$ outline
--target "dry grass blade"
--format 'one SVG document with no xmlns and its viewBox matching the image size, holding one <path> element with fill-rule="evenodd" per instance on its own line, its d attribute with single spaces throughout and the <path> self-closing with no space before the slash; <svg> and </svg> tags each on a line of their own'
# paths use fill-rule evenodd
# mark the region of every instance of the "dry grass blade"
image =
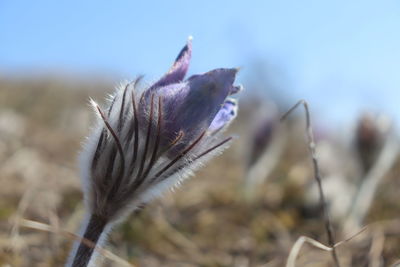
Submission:
<svg viewBox="0 0 400 267">
<path fill-rule="evenodd" d="M 328 242 L 332 249 L 332 257 L 334 261 L 336 267 L 340 267 L 340 265 L 337 254 L 336 254 L 334 237 L 331 223 L 328 211 L 326 207 L 326 203 L 324 193 L 322 186 L 322 181 L 320 173 L 316 154 L 314 138 L 312 128 L 309 109 L 306 100 L 300 100 L 281 117 L 281 121 L 282 121 L 295 110 L 298 106 L 303 105 L 305 110 L 306 120 L 306 131 L 308 139 L 309 144 L 308 145 L 311 153 L 314 172 L 314 177 L 317 183 L 319 191 L 320 199 L 320 205 L 321 205 L 324 218 L 324 223 L 328 238 Z"/>
<path fill-rule="evenodd" d="M 346 243 L 350 241 L 362 233 L 366 230 L 367 230 L 368 226 L 365 226 L 355 234 L 344 240 L 338 242 L 333 246 L 336 247 L 337 247 L 343 244 L 344 243 Z"/>
<path fill-rule="evenodd" d="M 75 234 L 64 230 L 58 229 L 50 225 L 35 221 L 26 219 L 22 219 L 18 222 L 20 226 L 37 230 L 59 234 L 69 239 L 80 242 L 90 247 L 92 247 L 96 250 L 103 256 L 113 261 L 119 265 L 117 266 L 125 266 L 134 267 L 134 265 L 119 257 L 113 253 L 105 249 L 95 245 L 94 243 L 87 239 L 82 238 Z"/>
<path fill-rule="evenodd" d="M 28 207 L 31 202 L 36 189 L 36 184 L 34 184 L 34 185 L 28 188 L 24 193 L 18 205 L 18 206 L 17 210 L 13 219 L 14 222 L 11 229 L 11 238 L 12 246 L 16 248 L 19 246 L 17 246 L 17 242 L 19 235 L 19 223 Z"/>
<path fill-rule="evenodd" d="M 381 266 L 381 260 L 383 249 L 384 249 L 385 237 L 384 231 L 382 229 L 378 228 L 372 234 L 372 241 L 368 257 L 369 257 L 369 266 L 372 267 L 377 267 Z"/>
<path fill-rule="evenodd" d="M 317 248 L 328 252 L 332 251 L 337 247 L 341 245 L 350 241 L 359 235 L 367 229 L 367 226 L 363 228 L 360 231 L 348 238 L 337 243 L 333 246 L 332 247 L 324 245 L 325 244 L 320 243 L 320 242 L 306 236 L 300 236 L 295 243 L 292 248 L 289 254 L 287 262 L 286 267 L 295 267 L 295 263 L 298 255 L 302 247 L 305 243 L 307 243 Z"/>
<path fill-rule="evenodd" d="M 191 240 L 189 239 L 183 234 L 178 230 L 172 226 L 170 222 L 167 219 L 163 211 L 160 208 L 156 214 L 155 212 L 155 218 L 154 222 L 157 230 L 162 232 L 165 237 L 177 247 L 182 250 L 190 256 L 191 260 L 194 260 L 197 264 L 201 265 L 206 262 L 207 255 L 201 252 L 200 248 Z"/>
<path fill-rule="evenodd" d="M 399 267 L 400 265 L 400 259 L 398 260 L 391 265 L 391 267 Z"/>
<path fill-rule="evenodd" d="M 304 243 L 308 243 L 317 248 L 327 251 L 332 251 L 333 248 L 327 246 L 311 238 L 304 236 L 300 236 L 297 240 L 290 251 L 286 266 L 287 267 L 295 267 L 295 263 L 298 255 Z"/>
</svg>

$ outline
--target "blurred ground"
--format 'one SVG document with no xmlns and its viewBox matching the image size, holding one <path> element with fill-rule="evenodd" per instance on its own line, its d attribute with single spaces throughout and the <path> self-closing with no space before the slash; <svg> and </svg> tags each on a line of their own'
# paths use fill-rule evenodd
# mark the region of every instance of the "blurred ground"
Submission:
<svg viewBox="0 0 400 267">
<path fill-rule="evenodd" d="M 244 189 L 252 138 L 249 120 L 255 111 L 254 102 L 249 98 L 242 101 L 238 120 L 232 125 L 230 132 L 239 136 L 229 150 L 206 166 L 174 193 L 152 203 L 112 232 L 108 249 L 136 266 L 284 266 L 293 245 L 300 236 L 304 235 L 326 244 L 327 240 L 320 212 L 315 207 L 318 203 L 311 198 L 313 179 L 310 158 L 305 137 L 303 116 L 293 117 L 286 129 L 286 144 L 268 178 L 254 189 L 250 201 Z M 0 86 L 0 266 L 62 266 L 68 253 L 71 240 L 59 234 L 18 227 L 18 222 L 23 218 L 41 222 L 73 232 L 77 231 L 83 213 L 82 198 L 76 160 L 80 144 L 89 130 L 93 118 L 87 101 L 90 96 L 101 102 L 112 88 L 113 84 L 97 84 L 90 82 L 72 83 L 57 79 L 39 80 L 12 80 L 2 79 Z M 397 159 L 394 166 L 387 171 L 379 184 L 371 206 L 362 225 L 370 225 L 364 232 L 338 247 L 338 253 L 342 266 L 393 266 L 400 257 L 399 178 L 400 165 Z M 357 164 L 356 153 L 345 153 L 347 157 L 335 156 L 321 157 L 324 177 L 346 173 L 351 180 L 361 172 L 349 170 Z M 332 266 L 330 253 L 306 244 L 302 248 L 296 261 L 296 266 Z M 336 241 L 344 240 L 358 231 L 346 233 L 340 215 L 333 217 Z M 342 198 L 348 193 L 340 190 L 332 197 Z M 317 142 L 322 151 L 328 141 Z M 106 261 L 104 266 L 119 266 L 111 261 Z"/>
</svg>

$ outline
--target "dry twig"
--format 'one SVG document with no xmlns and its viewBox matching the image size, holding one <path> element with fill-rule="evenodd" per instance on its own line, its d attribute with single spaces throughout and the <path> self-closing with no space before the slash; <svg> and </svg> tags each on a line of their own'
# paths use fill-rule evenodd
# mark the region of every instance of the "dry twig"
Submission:
<svg viewBox="0 0 400 267">
<path fill-rule="evenodd" d="M 328 238 L 328 243 L 331 248 L 332 257 L 334 261 L 336 267 L 340 267 L 340 265 L 334 245 L 335 245 L 334 237 L 331 223 L 328 211 L 326 207 L 326 203 L 324 194 L 322 186 L 322 182 L 317 159 L 316 155 L 314 138 L 311 124 L 309 108 L 307 102 L 304 100 L 300 100 L 281 117 L 281 122 L 299 106 L 302 104 L 305 110 L 306 120 L 306 131 L 309 144 L 308 145 L 311 153 L 314 172 L 314 177 L 318 185 L 319 192 L 320 198 L 320 205 L 321 205 L 324 218 L 324 222 Z"/>
<path fill-rule="evenodd" d="M 295 243 L 292 248 L 289 254 L 286 267 L 295 267 L 295 262 L 300 251 L 302 247 L 305 243 L 308 243 L 313 246 L 322 250 L 327 251 L 333 251 L 337 247 L 352 240 L 354 238 L 359 235 L 367 229 L 367 226 L 363 228 L 360 231 L 348 238 L 337 243 L 332 246 L 327 246 L 311 238 L 304 236 L 300 236 Z"/>
</svg>

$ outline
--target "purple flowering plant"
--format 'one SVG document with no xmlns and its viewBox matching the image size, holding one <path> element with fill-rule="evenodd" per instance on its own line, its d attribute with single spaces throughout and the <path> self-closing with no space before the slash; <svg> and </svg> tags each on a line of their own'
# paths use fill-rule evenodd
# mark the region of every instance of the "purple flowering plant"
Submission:
<svg viewBox="0 0 400 267">
<path fill-rule="evenodd" d="M 113 225 L 122 220 L 133 211 L 141 207 L 164 192 L 177 186 L 203 164 L 228 146 L 233 137 L 224 137 L 222 133 L 237 115 L 237 101 L 230 96 L 241 90 L 242 86 L 235 86 L 234 82 L 238 69 L 232 68 L 220 68 L 184 79 L 189 67 L 192 49 L 191 38 L 181 51 L 169 71 L 152 85 L 143 90 L 139 89 L 141 78 L 120 86 L 111 98 L 108 108 L 104 110 L 91 99 L 91 103 L 98 116 L 97 124 L 88 138 L 80 157 L 83 186 L 87 214 L 81 230 L 84 238 L 98 245 L 102 245 Z M 94 264 L 96 256 L 94 248 L 78 242 L 73 248 L 67 266 L 85 266 Z"/>
</svg>

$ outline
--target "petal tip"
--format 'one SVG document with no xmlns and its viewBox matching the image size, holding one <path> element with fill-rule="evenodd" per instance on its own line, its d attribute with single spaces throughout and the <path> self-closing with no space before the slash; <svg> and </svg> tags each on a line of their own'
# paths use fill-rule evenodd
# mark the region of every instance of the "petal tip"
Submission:
<svg viewBox="0 0 400 267">
<path fill-rule="evenodd" d="M 175 83 L 181 82 L 184 78 L 188 70 L 191 58 L 192 49 L 191 42 L 191 37 L 189 36 L 188 40 L 185 46 L 181 49 L 172 66 L 166 74 L 149 88 L 153 89 L 159 87 L 164 86 Z"/>
<path fill-rule="evenodd" d="M 186 66 L 185 67 L 187 68 L 190 61 L 192 50 L 192 41 L 193 37 L 191 36 L 189 36 L 186 44 L 181 50 L 176 59 L 172 68 L 177 67 L 177 65 L 186 64 L 188 65 Z M 188 62 L 185 62 L 186 61 Z"/>
<path fill-rule="evenodd" d="M 236 94 L 244 90 L 244 89 L 243 85 L 239 84 L 240 85 L 236 85 L 232 86 L 232 88 L 230 92 L 230 95 Z"/>
</svg>

